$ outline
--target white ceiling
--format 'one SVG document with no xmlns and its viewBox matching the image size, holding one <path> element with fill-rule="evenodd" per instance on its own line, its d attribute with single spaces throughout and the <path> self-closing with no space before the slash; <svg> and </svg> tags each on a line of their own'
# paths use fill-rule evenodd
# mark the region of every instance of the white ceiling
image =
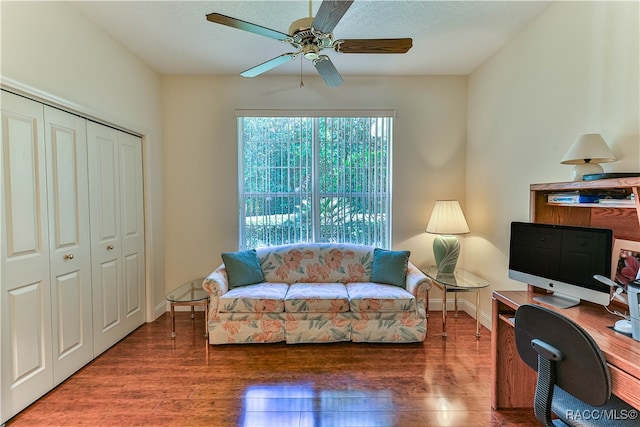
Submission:
<svg viewBox="0 0 640 427">
<path fill-rule="evenodd" d="M 236 74 L 284 53 L 295 51 L 291 45 L 251 33 L 209 22 L 205 18 L 206 14 L 216 12 L 286 33 L 292 21 L 309 16 L 309 0 L 281 1 L 77 1 L 73 3 L 78 9 L 160 74 Z M 424 75 L 443 74 L 464 75 L 470 73 L 545 9 L 551 3 L 540 1 L 429 1 L 421 0 L 403 1 L 355 0 L 334 30 L 334 39 L 381 38 L 413 38 L 413 48 L 407 54 L 342 54 L 326 50 L 341 75 Z M 267 74 L 299 74 L 302 60 L 297 59 L 272 70 Z M 316 72 L 311 63 L 304 59 L 303 68 L 305 74 Z M 314 16 L 320 4 L 320 0 L 313 0 Z"/>
</svg>

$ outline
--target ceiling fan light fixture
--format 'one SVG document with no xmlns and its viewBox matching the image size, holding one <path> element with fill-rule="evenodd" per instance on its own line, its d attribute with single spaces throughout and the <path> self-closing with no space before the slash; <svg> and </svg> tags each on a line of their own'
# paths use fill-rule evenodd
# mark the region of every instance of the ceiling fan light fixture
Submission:
<svg viewBox="0 0 640 427">
<path fill-rule="evenodd" d="M 320 55 L 319 54 L 320 48 L 315 44 L 307 44 L 302 47 L 302 51 L 305 58 L 309 60 L 313 60 L 317 59 Z"/>
</svg>

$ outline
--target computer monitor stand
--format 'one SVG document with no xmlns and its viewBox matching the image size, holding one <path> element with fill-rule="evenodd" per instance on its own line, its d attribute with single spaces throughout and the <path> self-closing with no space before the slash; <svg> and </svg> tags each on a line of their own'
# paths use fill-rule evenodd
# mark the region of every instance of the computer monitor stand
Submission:
<svg viewBox="0 0 640 427">
<path fill-rule="evenodd" d="M 570 296 L 561 294 L 555 292 L 554 294 L 542 296 L 537 296 L 533 298 L 536 301 L 551 305 L 558 308 L 565 309 L 579 304 L 581 299 Z"/>
</svg>

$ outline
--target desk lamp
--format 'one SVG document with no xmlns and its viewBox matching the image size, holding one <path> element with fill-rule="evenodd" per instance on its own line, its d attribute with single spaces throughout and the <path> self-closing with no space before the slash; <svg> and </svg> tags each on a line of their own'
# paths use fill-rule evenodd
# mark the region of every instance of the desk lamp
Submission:
<svg viewBox="0 0 640 427">
<path fill-rule="evenodd" d="M 570 164 L 575 165 L 572 175 L 573 181 L 579 181 L 583 180 L 583 175 L 588 174 L 596 174 L 605 172 L 599 163 L 612 162 L 617 160 L 600 134 L 585 134 L 578 137 L 571 146 L 561 161 L 562 164 Z"/>
<path fill-rule="evenodd" d="M 458 201 L 456 200 L 438 200 L 436 202 L 425 232 L 437 235 L 433 243 L 433 249 L 437 267 L 440 273 L 450 274 L 454 272 L 460 251 L 460 246 L 459 241 L 456 235 L 469 233 L 470 231 Z"/>
</svg>

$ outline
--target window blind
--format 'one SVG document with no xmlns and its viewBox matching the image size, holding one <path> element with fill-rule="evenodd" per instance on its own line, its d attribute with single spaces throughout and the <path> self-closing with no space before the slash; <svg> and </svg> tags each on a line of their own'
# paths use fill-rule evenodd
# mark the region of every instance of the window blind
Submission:
<svg viewBox="0 0 640 427">
<path fill-rule="evenodd" d="M 299 111 L 297 116 L 238 116 L 240 173 L 239 182 L 240 241 L 242 248 L 249 248 L 301 242 L 359 243 L 382 247 L 390 247 L 391 158 L 392 116 L 376 116 L 352 117 L 345 116 L 317 117 L 301 116 Z"/>
</svg>

